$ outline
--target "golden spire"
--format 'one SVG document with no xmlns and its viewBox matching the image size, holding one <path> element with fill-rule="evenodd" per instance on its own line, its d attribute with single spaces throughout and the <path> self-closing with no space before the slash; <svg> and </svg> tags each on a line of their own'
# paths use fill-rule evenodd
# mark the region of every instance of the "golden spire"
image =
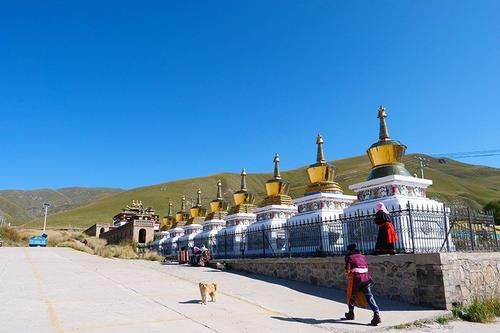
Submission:
<svg viewBox="0 0 500 333">
<path fill-rule="evenodd" d="M 201 189 L 198 189 L 197 191 L 197 195 L 196 204 L 190 209 L 191 217 L 194 218 L 200 217 L 204 217 L 206 213 L 206 209 L 201 205 Z M 193 202 L 194 204 L 194 199 Z"/>
<path fill-rule="evenodd" d="M 241 178 L 241 188 L 233 194 L 234 201 L 236 206 L 234 210 L 240 211 L 239 210 L 238 206 L 243 205 L 253 206 L 253 204 L 255 200 L 255 195 L 252 193 L 248 191 L 246 177 L 247 177 L 247 173 L 245 168 L 243 168 L 240 174 Z"/>
<path fill-rule="evenodd" d="M 306 188 L 305 195 L 321 192 L 336 192 L 343 193 L 340 187 L 334 180 L 334 166 L 326 162 L 326 160 L 323 148 L 324 141 L 322 136 L 318 134 L 316 142 L 317 146 L 317 153 L 316 164 L 310 165 L 307 171 L 311 184 Z"/>
<path fill-rule="evenodd" d="M 281 179 L 281 177 L 279 167 L 280 160 L 279 158 L 279 154 L 277 153 L 275 153 L 274 160 L 274 179 L 277 180 Z"/>
<path fill-rule="evenodd" d="M 222 200 L 222 183 L 220 179 L 218 179 L 217 186 L 217 192 L 216 199 L 218 200 Z"/>
<path fill-rule="evenodd" d="M 378 110 L 378 118 L 380 119 L 379 138 L 380 141 L 389 141 L 390 139 L 386 121 L 387 115 L 385 108 L 381 105 Z"/>
<path fill-rule="evenodd" d="M 197 193 L 197 197 L 196 206 L 201 206 L 201 189 L 198 189 Z"/>
<path fill-rule="evenodd" d="M 181 207 L 180 211 L 177 212 L 175 218 L 177 223 L 178 222 L 183 222 L 187 220 L 186 207 L 185 208 L 186 203 L 186 199 L 184 195 L 183 195 L 181 199 Z"/>
<path fill-rule="evenodd" d="M 323 149 L 323 145 L 324 141 L 322 136 L 320 135 L 322 134 L 318 134 L 316 142 L 317 144 L 317 163 L 323 164 L 327 162 L 326 161 Z"/>
<path fill-rule="evenodd" d="M 386 109 L 381 105 L 378 110 L 379 126 L 379 141 L 373 144 L 367 151 L 368 156 L 372 165 L 372 169 L 368 177 L 368 180 L 393 175 L 412 176 L 406 169 L 403 162 L 406 146 L 398 141 L 390 139 L 386 118 L 387 118 L 387 114 Z"/>
<path fill-rule="evenodd" d="M 216 199 L 212 200 L 210 203 L 210 208 L 212 213 L 223 212 L 227 210 L 228 206 L 227 201 L 223 200 L 222 193 L 222 181 L 218 178 L 217 185 L 217 190 Z M 209 214 L 206 219 L 213 219 L 213 214 Z"/>
<path fill-rule="evenodd" d="M 246 177 L 247 175 L 246 170 L 244 167 L 241 172 L 241 186 L 240 190 L 243 191 L 247 191 L 247 186 Z"/>
<path fill-rule="evenodd" d="M 288 182 L 282 179 L 280 174 L 279 165 L 280 161 L 278 152 L 276 153 L 274 159 L 274 173 L 273 178 L 267 181 L 265 185 L 266 189 L 267 196 L 261 204 L 261 206 L 266 206 L 271 204 L 288 205 L 292 204 L 291 197 L 288 196 Z"/>
<path fill-rule="evenodd" d="M 169 200 L 169 205 L 168 212 L 167 216 L 163 217 L 162 225 L 161 229 L 162 231 L 169 230 L 172 226 L 175 220 L 175 219 L 172 214 L 173 214 L 172 209 L 172 202 L 173 201 Z"/>
</svg>

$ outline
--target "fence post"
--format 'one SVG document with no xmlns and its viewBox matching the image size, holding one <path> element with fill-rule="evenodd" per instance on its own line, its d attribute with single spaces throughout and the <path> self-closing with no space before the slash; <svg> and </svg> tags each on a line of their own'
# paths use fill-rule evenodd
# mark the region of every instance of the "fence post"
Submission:
<svg viewBox="0 0 500 333">
<path fill-rule="evenodd" d="M 261 227 L 262 233 L 262 242 L 263 256 L 265 259 L 265 252 L 266 254 L 265 247 L 266 247 L 265 244 L 265 235 L 264 226 Z"/>
<path fill-rule="evenodd" d="M 443 204 L 443 214 L 445 230 L 446 230 L 445 237 L 446 244 L 447 248 L 447 252 L 450 252 L 449 238 L 448 225 L 448 220 L 446 212 L 446 206 L 447 205 Z"/>
<path fill-rule="evenodd" d="M 224 231 L 224 255 L 226 259 L 227 257 L 227 231 Z"/>
<path fill-rule="evenodd" d="M 407 202 L 408 215 L 409 221 L 410 233 L 412 248 L 412 252 L 410 253 L 415 253 L 415 241 L 413 223 L 413 218 L 411 210 L 411 206 L 410 201 Z"/>
<path fill-rule="evenodd" d="M 322 254 L 326 251 L 324 251 L 323 240 L 323 233 L 321 221 L 321 217 L 319 214 L 316 219 L 317 221 L 316 223 L 319 228 L 318 227 L 319 233 L 319 250 Z M 326 253 L 325 254 L 326 256 Z"/>
<path fill-rule="evenodd" d="M 473 252 L 475 248 L 474 243 L 473 233 L 471 219 L 470 210 L 467 206 L 467 208 L 468 224 L 470 236 L 471 244 L 471 249 Z"/>
<path fill-rule="evenodd" d="M 498 241 L 498 237 L 496 231 L 496 226 L 494 216 L 492 211 L 491 215 L 492 219 L 492 224 L 494 236 L 496 248 L 497 252 L 498 251 L 500 250 Z"/>
</svg>

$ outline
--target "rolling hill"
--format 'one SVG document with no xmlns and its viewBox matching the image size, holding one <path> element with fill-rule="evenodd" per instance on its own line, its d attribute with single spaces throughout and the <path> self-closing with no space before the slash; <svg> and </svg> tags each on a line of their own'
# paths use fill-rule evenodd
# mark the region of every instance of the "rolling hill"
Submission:
<svg viewBox="0 0 500 333">
<path fill-rule="evenodd" d="M 3 216 L 5 220 L 19 225 L 30 221 L 43 215 L 42 203 L 46 202 L 51 204 L 50 209 L 51 213 L 59 213 L 74 209 L 80 206 L 85 205 L 100 199 L 122 192 L 124 190 L 109 188 L 91 188 L 70 187 L 54 190 L 49 189 L 27 190 L 4 190 L 0 191 L 0 216 Z"/>
<path fill-rule="evenodd" d="M 210 176 L 174 181 L 125 191 L 95 201 L 86 205 L 64 212 L 50 215 L 49 225 L 53 227 L 65 227 L 69 225 L 87 227 L 95 223 L 109 223 L 112 217 L 134 199 L 143 201 L 146 206 L 150 206 L 157 209 L 161 216 L 166 215 L 169 199 L 174 201 L 174 211 L 179 210 L 181 194 L 185 194 L 188 200 L 194 196 L 197 188 L 201 188 L 203 204 L 208 207 L 208 202 L 215 197 L 217 178 L 222 179 L 224 186 L 223 196 L 232 204 L 232 193 L 240 187 L 240 175 L 233 173 L 222 173 Z M 425 170 L 425 176 L 435 182 L 428 192 L 429 196 L 453 205 L 464 205 L 476 208 L 480 208 L 489 201 L 500 197 L 500 169 L 467 164 L 448 159 L 438 159 L 426 156 L 429 160 L 429 165 Z M 352 194 L 347 185 L 365 180 L 371 165 L 365 155 L 351 158 L 335 161 L 337 173 L 336 180 L 340 183 L 346 194 Z M 308 183 L 305 166 L 294 170 L 282 172 L 282 176 L 290 182 L 290 193 L 294 198 L 302 195 Z M 248 187 L 257 194 L 257 203 L 265 196 L 264 183 L 271 178 L 271 174 L 248 174 Z M 411 172 L 418 172 L 415 157 L 424 155 L 407 155 L 406 160 L 407 169 Z M 33 227 L 40 226 L 42 219 L 36 219 L 28 224 Z"/>
</svg>

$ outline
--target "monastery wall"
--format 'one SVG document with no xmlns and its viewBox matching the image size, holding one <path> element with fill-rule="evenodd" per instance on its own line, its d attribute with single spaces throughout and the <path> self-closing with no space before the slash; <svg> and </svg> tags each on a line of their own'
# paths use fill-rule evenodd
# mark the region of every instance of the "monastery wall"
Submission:
<svg viewBox="0 0 500 333">
<path fill-rule="evenodd" d="M 496 253 L 437 253 L 435 254 L 413 254 L 389 256 L 367 256 L 370 272 L 373 278 L 373 292 L 377 295 L 404 302 L 444 309 L 451 309 L 454 303 L 462 303 L 470 301 L 473 296 L 490 295 L 500 295 L 500 255 Z M 275 258 L 253 259 L 237 259 L 225 260 L 230 268 L 235 270 L 272 276 L 284 279 L 300 281 L 316 285 L 346 289 L 346 277 L 344 271 L 344 257 L 326 257 L 324 258 Z"/>
</svg>

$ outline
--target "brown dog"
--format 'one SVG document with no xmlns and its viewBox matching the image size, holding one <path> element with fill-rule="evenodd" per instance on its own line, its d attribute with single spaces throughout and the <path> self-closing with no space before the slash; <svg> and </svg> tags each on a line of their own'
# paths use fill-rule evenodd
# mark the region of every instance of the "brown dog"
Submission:
<svg viewBox="0 0 500 333">
<path fill-rule="evenodd" d="M 212 302 L 216 302 L 216 293 L 217 287 L 216 283 L 200 282 L 199 285 L 200 292 L 202 300 L 202 304 L 206 305 L 207 301 L 207 294 L 210 295 L 211 299 Z"/>
</svg>

